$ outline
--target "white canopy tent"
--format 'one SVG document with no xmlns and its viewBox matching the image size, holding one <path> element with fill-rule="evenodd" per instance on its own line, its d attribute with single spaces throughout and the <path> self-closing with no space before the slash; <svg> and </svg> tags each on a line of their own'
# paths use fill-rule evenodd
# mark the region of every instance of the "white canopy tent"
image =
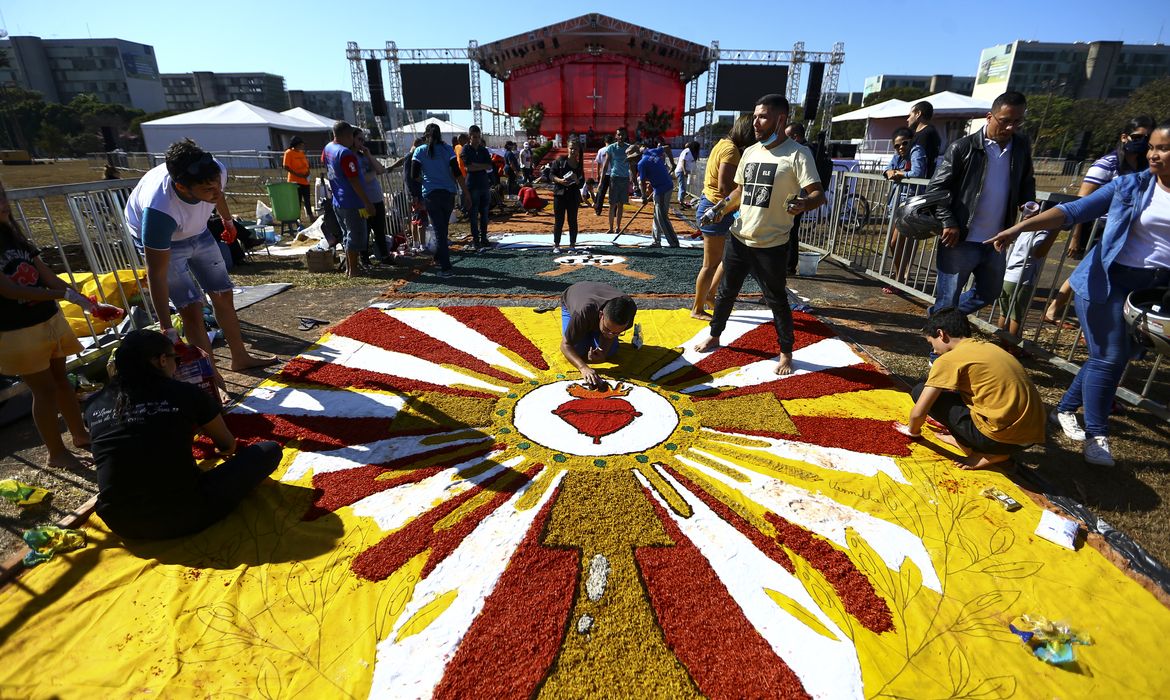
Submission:
<svg viewBox="0 0 1170 700">
<path fill-rule="evenodd" d="M 431 124 L 437 124 L 445 142 L 451 143 L 452 137 L 467 133 L 467 127 L 458 125 L 452 122 L 432 117 L 421 121 L 405 125 L 394 130 L 387 132 L 387 142 L 394 142 L 398 154 L 403 155 L 410 149 L 415 138 L 422 136 L 427 126 Z"/>
<path fill-rule="evenodd" d="M 296 107 L 291 109 L 283 111 L 280 114 L 311 123 L 318 124 L 330 130 L 335 122 L 342 118 L 332 118 L 312 112 L 302 107 Z"/>
<path fill-rule="evenodd" d="M 866 120 L 865 153 L 859 153 L 859 159 L 865 159 L 864 155 L 876 155 L 888 156 L 892 151 L 890 140 L 895 129 L 907 126 L 906 120 L 913 105 L 920 101 L 930 102 L 934 109 L 932 123 L 938 130 L 944 150 L 946 145 L 969 132 L 969 122 L 976 120 L 970 127 L 979 128 L 989 110 L 992 102 L 947 91 L 943 91 L 911 102 L 894 99 L 832 117 L 833 123 L 861 120 Z"/>
<path fill-rule="evenodd" d="M 184 138 L 191 138 L 204 150 L 216 153 L 272 151 L 284 150 L 293 136 L 301 135 L 309 148 L 320 148 L 330 139 L 329 126 L 278 113 L 238 100 L 216 106 L 154 120 L 142 124 L 146 150 L 152 153 L 163 153 L 171 144 Z M 266 163 L 257 158 L 255 164 L 233 159 L 233 164 L 238 167 L 264 167 Z"/>
</svg>

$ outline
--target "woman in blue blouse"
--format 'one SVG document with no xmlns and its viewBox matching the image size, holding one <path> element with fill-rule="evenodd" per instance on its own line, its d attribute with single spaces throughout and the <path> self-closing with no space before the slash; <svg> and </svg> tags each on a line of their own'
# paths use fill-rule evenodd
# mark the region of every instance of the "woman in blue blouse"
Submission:
<svg viewBox="0 0 1170 700">
<path fill-rule="evenodd" d="M 1069 277 L 1076 309 L 1090 354 L 1052 416 L 1069 438 L 1085 441 L 1084 456 L 1090 464 L 1112 466 L 1114 462 L 1108 440 L 1107 420 L 1122 374 L 1135 349 L 1123 316 L 1124 303 L 1132 291 L 1166 286 L 1170 280 L 1170 121 L 1162 122 L 1149 136 L 1147 171 L 1117 177 L 1088 196 L 1063 204 L 1009 228 L 986 242 L 1000 249 L 1022 232 L 1066 227 L 1108 215 L 1100 244 L 1091 249 Z M 1085 427 L 1081 430 L 1074 412 L 1083 407 Z"/>
</svg>

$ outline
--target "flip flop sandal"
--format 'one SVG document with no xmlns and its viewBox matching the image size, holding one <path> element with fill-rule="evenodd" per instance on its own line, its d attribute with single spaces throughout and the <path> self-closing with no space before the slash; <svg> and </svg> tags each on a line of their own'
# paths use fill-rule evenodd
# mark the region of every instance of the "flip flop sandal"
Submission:
<svg viewBox="0 0 1170 700">
<path fill-rule="evenodd" d="M 330 323 L 329 321 L 307 317 L 298 317 L 299 324 L 298 329 L 303 332 L 310 331 L 321 325 L 326 325 Z"/>
</svg>

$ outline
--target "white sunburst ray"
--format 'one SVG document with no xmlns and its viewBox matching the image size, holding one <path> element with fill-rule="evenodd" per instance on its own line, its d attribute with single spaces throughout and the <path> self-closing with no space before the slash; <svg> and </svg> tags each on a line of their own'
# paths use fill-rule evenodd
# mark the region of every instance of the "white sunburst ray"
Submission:
<svg viewBox="0 0 1170 700">
<path fill-rule="evenodd" d="M 518 488 L 512 497 L 484 518 L 430 574 L 416 585 L 410 601 L 398 617 L 389 636 L 378 642 L 376 662 L 369 697 L 431 697 L 466 635 L 538 516 L 557 489 L 566 472 L 561 471 L 532 507 L 520 509 L 515 506 L 535 481 L 529 481 Z M 422 630 L 398 640 L 396 635 L 420 610 L 452 590 L 458 593 L 448 607 Z M 419 663 L 418 659 L 427 659 L 428 663 Z"/>
<path fill-rule="evenodd" d="M 712 454 L 704 456 L 742 475 L 747 481 L 739 481 L 718 470 L 680 455 L 676 455 L 677 460 L 719 483 L 723 487 L 824 538 L 843 548 L 847 548 L 846 529 L 853 529 L 871 546 L 889 569 L 898 571 L 905 560 L 910 560 L 919 569 L 924 586 L 941 593 L 942 585 L 923 540 L 903 527 L 845 505 L 827 496 L 812 492 L 784 481 L 742 468 L 732 462 Z"/>
<path fill-rule="evenodd" d="M 507 454 L 509 450 L 497 450 L 485 455 L 476 456 L 419 481 L 400 485 L 365 497 L 351 506 L 355 515 L 373 519 L 384 532 L 396 530 L 423 513 L 439 506 L 453 498 L 489 481 L 507 469 L 515 469 L 527 460 L 524 456 L 516 456 L 500 462 L 500 457 Z"/>
<path fill-rule="evenodd" d="M 530 379 L 536 376 L 531 370 L 512 359 L 502 351 L 502 346 L 462 323 L 454 317 L 438 309 L 384 309 L 383 312 L 421 332 L 475 357 L 496 368 L 503 369 Z"/>
<path fill-rule="evenodd" d="M 863 684 L 857 651 L 851 640 L 829 616 L 825 614 L 798 578 L 762 552 L 744 535 L 716 514 L 700 499 L 663 469 L 655 467 L 660 476 L 688 501 L 692 509 L 690 517 L 683 517 L 674 512 L 643 475 L 635 471 L 635 477 L 650 493 L 683 534 L 701 553 L 753 627 L 800 679 L 812 697 L 863 697 Z M 767 589 L 775 590 L 801 606 L 832 634 L 833 638 L 821 634 L 777 605 L 767 594 Z"/>
<path fill-rule="evenodd" d="M 771 311 L 765 310 L 733 311 L 720 338 L 723 347 L 727 347 L 744 335 L 763 323 L 772 323 Z M 705 326 L 681 346 L 683 350 L 682 354 L 652 374 L 651 381 L 657 381 L 680 370 L 694 366 L 718 351 L 708 352 L 699 352 L 694 350 L 694 346 L 709 336 L 709 328 Z"/>
<path fill-rule="evenodd" d="M 911 483 L 906 477 L 895 459 L 886 455 L 876 455 L 781 438 L 727 432 L 709 428 L 700 428 L 709 441 L 722 443 L 741 450 L 761 452 L 784 459 L 801 462 L 824 469 L 870 477 L 882 472 L 898 483 L 905 484 Z M 764 443 L 764 447 L 743 444 L 744 438 Z"/>
<path fill-rule="evenodd" d="M 792 363 L 793 373 L 782 376 L 774 374 L 778 356 L 723 371 L 704 381 L 698 381 L 688 386 L 677 388 L 680 393 L 691 394 L 718 388 L 740 388 L 759 385 L 779 380 L 784 380 L 810 373 L 862 364 L 866 361 L 857 354 L 849 344 L 837 338 L 827 338 L 794 351 Z"/>
<path fill-rule="evenodd" d="M 298 357 L 303 359 L 326 362 L 349 368 L 375 372 L 443 386 L 462 387 L 501 394 L 508 392 L 507 388 L 406 353 L 388 350 L 341 335 L 330 335 Z"/>
<path fill-rule="evenodd" d="M 232 409 L 232 413 L 283 416 L 307 416 L 318 415 L 330 417 L 360 418 L 371 417 L 394 418 L 410 398 L 403 393 L 349 388 L 323 388 L 286 385 L 270 385 L 257 387 Z"/>
<path fill-rule="evenodd" d="M 450 447 L 494 440 L 493 436 L 483 433 L 470 437 L 443 441 L 442 438 L 463 435 L 476 428 L 460 427 L 446 432 L 417 435 L 403 435 L 317 452 L 299 452 L 293 459 L 281 477 L 282 482 L 295 482 L 310 473 L 319 474 L 346 470 L 394 461 L 413 456 L 424 457 L 428 454 Z"/>
</svg>

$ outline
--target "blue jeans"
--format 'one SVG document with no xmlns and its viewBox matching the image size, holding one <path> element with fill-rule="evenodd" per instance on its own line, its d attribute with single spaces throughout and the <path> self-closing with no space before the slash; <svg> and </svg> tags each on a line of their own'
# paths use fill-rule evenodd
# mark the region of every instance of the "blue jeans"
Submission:
<svg viewBox="0 0 1170 700">
<path fill-rule="evenodd" d="M 670 247 L 679 247 L 679 242 L 670 219 L 670 205 L 669 198 L 671 193 L 668 189 L 654 192 L 654 209 L 652 229 L 654 244 L 660 245 L 663 237 Z"/>
<path fill-rule="evenodd" d="M 488 245 L 489 241 L 487 232 L 489 207 L 491 199 L 491 192 L 487 189 L 470 189 L 469 194 L 470 200 L 469 221 L 474 244 Z"/>
<path fill-rule="evenodd" d="M 424 196 L 427 213 L 435 232 L 437 247 L 435 254 L 435 259 L 442 271 L 451 269 L 448 235 L 450 218 L 454 208 L 454 194 L 447 190 L 435 190 Z"/>
<path fill-rule="evenodd" d="M 1123 316 L 1125 300 L 1131 292 L 1166 285 L 1170 277 L 1170 270 L 1136 268 L 1115 264 L 1109 268 L 1110 292 L 1108 298 L 1101 302 L 1091 302 L 1077 292 L 1074 301 L 1090 355 L 1059 402 L 1058 410 L 1072 413 L 1083 406 L 1086 435 L 1091 436 L 1108 436 L 1107 423 L 1116 391 L 1126 366 L 1135 353 L 1135 348 Z"/>
<path fill-rule="evenodd" d="M 703 195 L 696 206 L 696 223 L 700 231 L 704 234 L 710 236 L 725 236 L 729 231 L 734 221 L 734 217 L 730 215 L 725 215 L 718 222 L 708 225 L 701 225 L 702 216 L 715 205 Z"/>
<path fill-rule="evenodd" d="M 591 334 L 587 337 L 580 340 L 572 346 L 582 359 L 587 359 L 587 354 L 590 348 L 595 347 L 600 348 L 600 332 Z M 565 337 L 568 331 L 571 315 L 567 308 L 562 307 L 562 337 Z M 606 357 L 609 358 L 616 354 L 619 343 L 619 339 L 615 338 Z"/>
<path fill-rule="evenodd" d="M 684 204 L 688 180 L 688 173 L 681 172 L 677 173 L 678 183 L 677 188 L 678 200 L 679 204 Z"/>
<path fill-rule="evenodd" d="M 1001 293 L 1006 263 L 1004 252 L 997 252 L 993 246 L 980 243 L 959 242 L 955 247 L 943 246 L 940 241 L 937 250 L 936 261 L 938 278 L 935 303 L 928 311 L 932 313 L 942 308 L 953 307 L 966 314 L 974 313 L 995 301 Z M 974 274 L 974 287 L 966 292 L 962 291 L 968 280 Z"/>
<path fill-rule="evenodd" d="M 346 252 L 357 252 L 364 253 L 368 248 L 368 234 L 366 218 L 362 217 L 359 209 L 348 209 L 335 207 L 334 211 L 343 234 L 343 247 Z"/>
</svg>

